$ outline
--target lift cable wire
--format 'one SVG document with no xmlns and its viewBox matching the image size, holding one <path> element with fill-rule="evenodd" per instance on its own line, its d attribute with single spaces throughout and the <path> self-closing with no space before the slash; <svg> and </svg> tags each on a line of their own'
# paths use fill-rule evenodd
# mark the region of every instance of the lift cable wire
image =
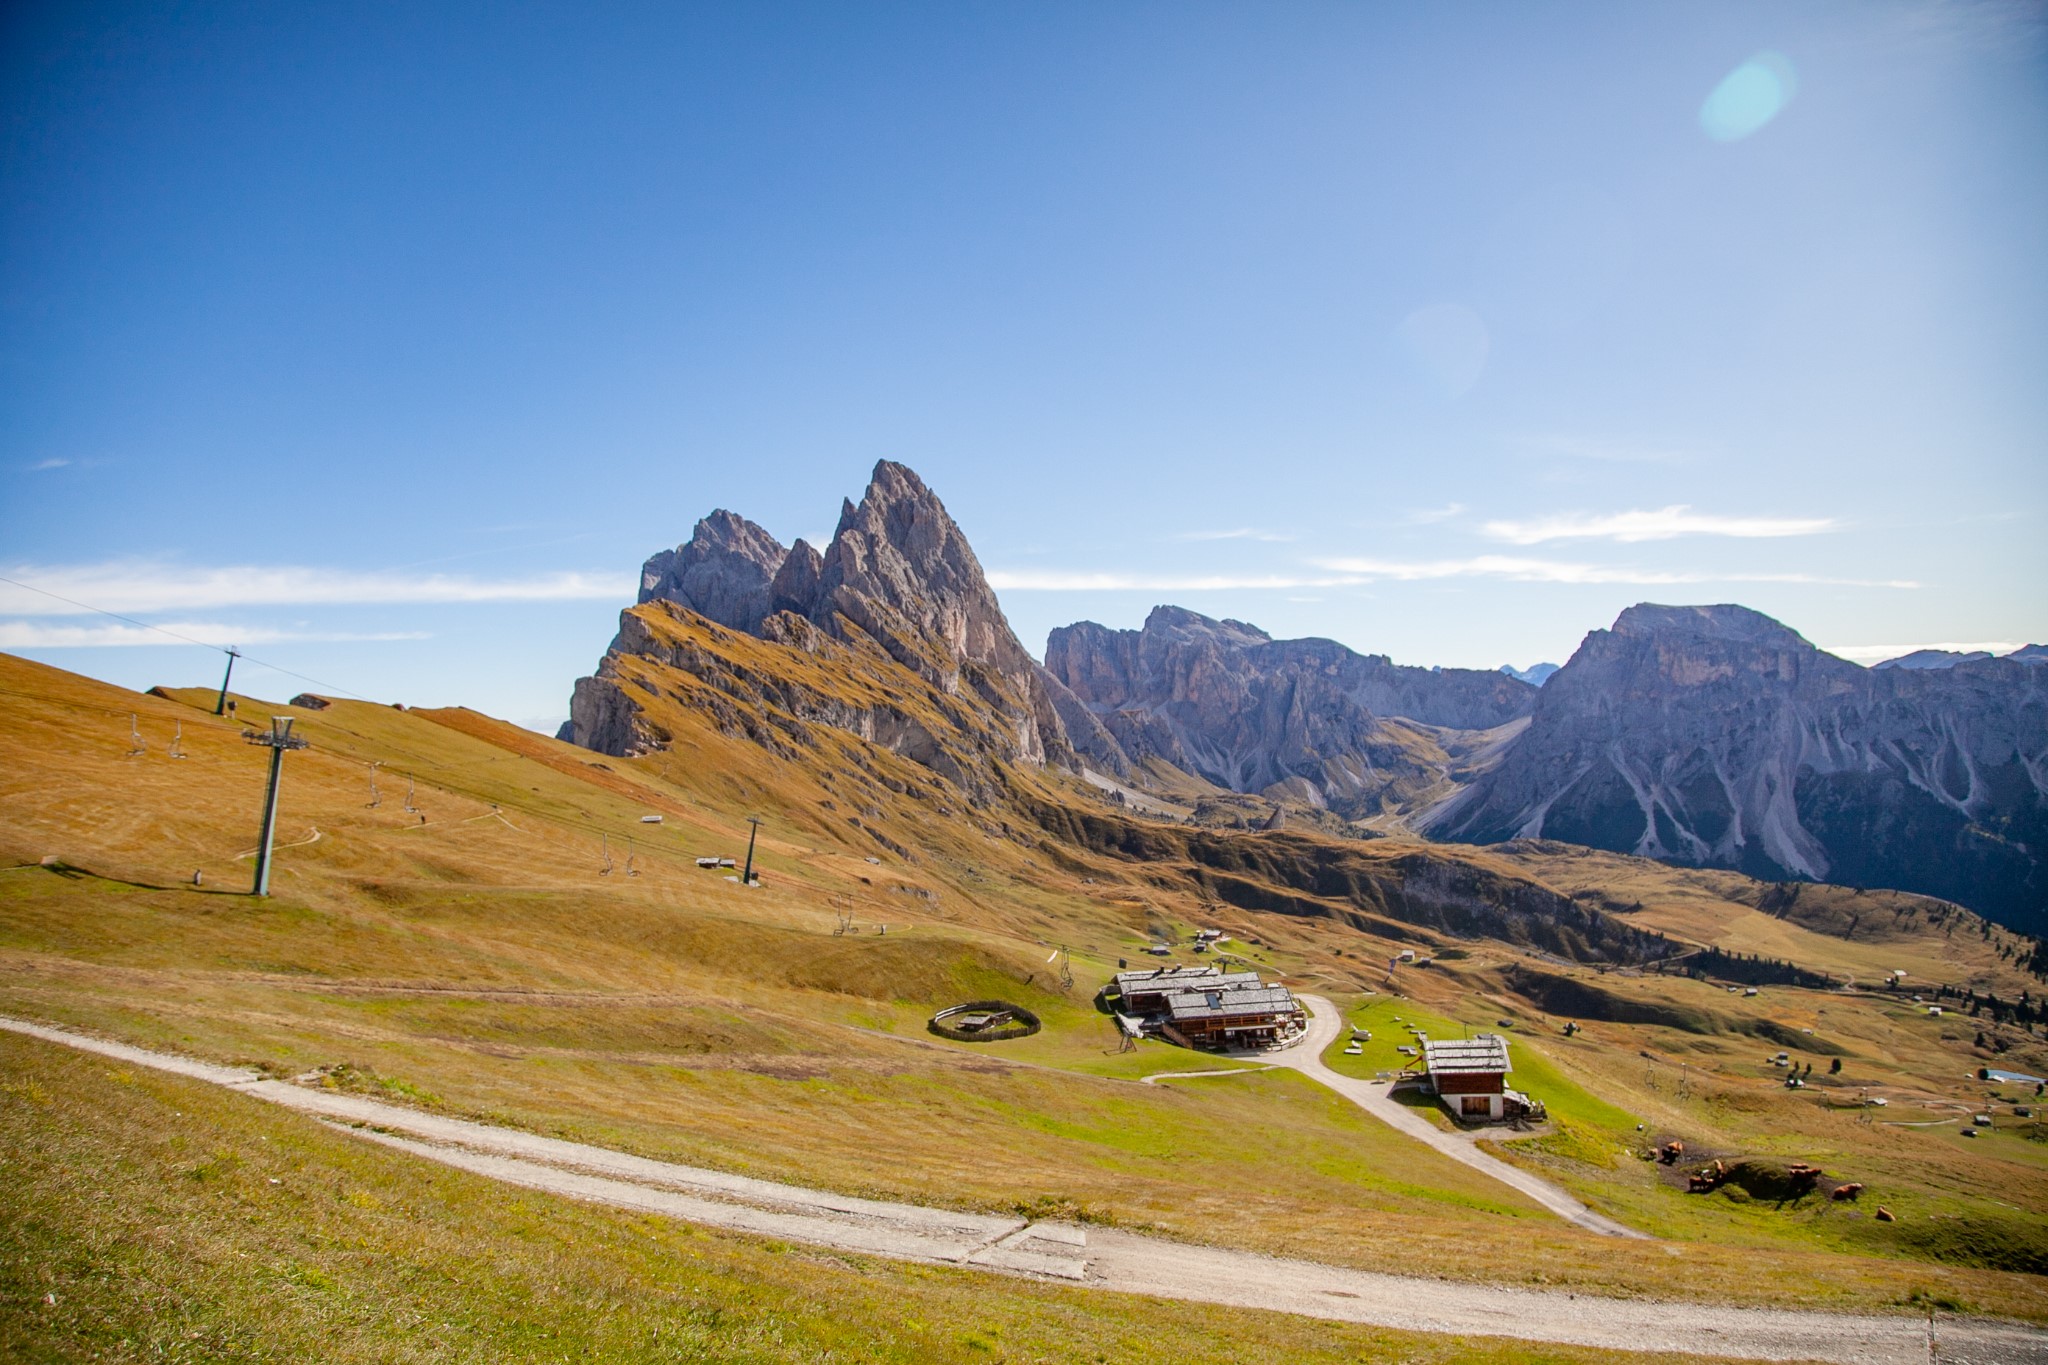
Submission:
<svg viewBox="0 0 2048 1365">
<path fill-rule="evenodd" d="M 225 653 L 236 653 L 250 663 L 357 700 L 369 700 L 361 695 L 340 687 L 214 643 L 200 640 L 124 615 L 85 603 L 13 578 L 0 575 L 0 581 L 132 625 L 161 634 L 181 642 Z"/>
</svg>

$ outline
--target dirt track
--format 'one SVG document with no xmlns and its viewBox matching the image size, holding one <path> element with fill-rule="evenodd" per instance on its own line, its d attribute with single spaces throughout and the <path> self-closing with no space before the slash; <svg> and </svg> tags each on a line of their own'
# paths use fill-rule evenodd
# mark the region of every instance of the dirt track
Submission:
<svg viewBox="0 0 2048 1365">
<path fill-rule="evenodd" d="M 1123 1233 L 866 1200 L 635 1157 L 607 1150 L 428 1114 L 352 1096 L 264 1079 L 258 1073 L 182 1058 L 1 1017 L 1 1029 L 230 1088 L 337 1125 L 369 1141 L 520 1186 L 738 1231 L 910 1260 L 956 1264 L 1165 1298 L 1226 1304 L 1418 1331 L 1773 1360 L 1824 1360 L 1876 1365 L 1919 1365 L 1932 1355 L 1924 1321 L 1578 1296 L 1375 1274 L 1224 1249 L 1190 1246 Z M 1939 1360 L 1986 1365 L 2048 1361 L 2048 1332 L 1978 1319 L 1939 1323 Z"/>
</svg>

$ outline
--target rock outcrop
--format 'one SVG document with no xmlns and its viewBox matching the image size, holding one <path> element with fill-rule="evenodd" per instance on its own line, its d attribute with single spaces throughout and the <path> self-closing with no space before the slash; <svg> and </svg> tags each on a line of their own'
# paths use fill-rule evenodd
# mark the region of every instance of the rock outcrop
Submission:
<svg viewBox="0 0 2048 1365">
<path fill-rule="evenodd" d="M 1489 770 L 1415 822 L 1433 837 L 1476 843 L 1538 836 L 1681 863 L 1731 868 L 1767 879 L 1808 879 L 1915 891 L 1953 900 L 2030 934 L 2048 928 L 2048 676 L 2016 659 L 1980 659 L 1937 669 L 1868 670 L 1822 652 L 1786 626 L 1747 608 L 1640 606 L 1624 611 L 1611 630 L 1594 631 L 1537 696 L 1528 726 Z"/>
<path fill-rule="evenodd" d="M 787 550 L 759 525 L 722 509 L 698 522 L 691 541 L 646 560 L 638 606 L 622 615 L 620 632 L 597 673 L 577 683 L 565 735 L 585 747 L 620 755 L 656 748 L 662 741 L 637 720 L 639 708 L 619 682 L 619 655 L 655 658 L 752 704 L 764 698 L 798 721 L 847 729 L 935 768 L 974 791 L 990 789 L 981 767 L 988 756 L 1032 765 L 1076 763 L 1052 681 L 1015 638 L 965 537 L 935 495 L 906 466 L 880 462 L 860 504 L 844 503 L 836 534 L 823 554 L 801 540 Z M 736 632 L 815 655 L 821 636 L 854 651 L 875 650 L 933 691 L 933 704 L 855 702 L 822 686 L 766 682 L 763 670 L 737 668 L 697 642 L 682 648 L 646 611 L 668 603 Z M 934 737 L 934 725 L 949 734 L 975 732 L 984 756 L 954 752 Z M 715 706 L 711 692 L 687 689 L 696 703 Z M 1095 725 L 1084 740 L 1098 750 L 1106 737 Z M 917 717 L 919 710 L 948 717 L 944 724 Z"/>
<path fill-rule="evenodd" d="M 1352 815 L 1368 814 L 1444 780 L 1447 760 L 1432 730 L 1485 731 L 1527 715 L 1537 689 L 1499 672 L 1401 667 L 1382 656 L 1362 656 L 1329 639 L 1276 641 L 1256 627 L 1163 605 L 1152 612 L 1140 631 L 1115 631 L 1088 621 L 1053 631 L 1047 644 L 1046 667 L 1132 760 L 1159 759 L 1228 789 L 1306 800 Z"/>
<path fill-rule="evenodd" d="M 638 602 L 668 599 L 732 629 L 755 633 L 772 608 L 771 588 L 789 553 L 763 527 L 721 508 L 698 522 L 691 539 L 673 551 L 660 551 L 643 564 Z"/>
</svg>

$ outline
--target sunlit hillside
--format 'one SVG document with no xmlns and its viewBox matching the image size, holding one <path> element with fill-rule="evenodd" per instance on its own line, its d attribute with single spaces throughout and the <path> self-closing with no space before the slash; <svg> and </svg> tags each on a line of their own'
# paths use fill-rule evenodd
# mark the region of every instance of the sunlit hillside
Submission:
<svg viewBox="0 0 2048 1365">
<path fill-rule="evenodd" d="M 675 698 L 677 675 L 644 675 L 646 708 L 668 745 L 632 759 L 600 756 L 467 711 L 411 711 L 352 700 L 296 708 L 240 695 L 237 721 L 215 718 L 211 693 L 137 694 L 0 657 L 0 1011 L 429 1108 L 721 1169 L 949 1207 L 1021 1211 L 1375 1269 L 1577 1289 L 1881 1310 L 1933 1302 L 2048 1321 L 2048 1145 L 2020 1090 L 1973 1080 L 1980 1065 L 2044 1074 L 2041 1026 L 1959 1006 L 1934 1019 L 1910 995 L 1947 986 L 2012 1003 L 2041 986 L 2015 964 L 2021 942 L 1932 902 L 1808 887 L 1791 903 L 1759 883 L 1546 844 L 1479 849 L 1199 827 L 1137 814 L 1051 769 L 1000 766 L 998 799 L 962 804 L 922 766 L 840 730 L 813 729 L 776 749 Z M 1127 1051 L 1092 997 L 1120 961 L 1219 927 L 1237 960 L 1330 999 L 1384 1048 L 1331 1064 L 1370 1072 L 1399 1067 L 1397 1017 L 1440 1031 L 1507 1027 L 1520 1085 L 1548 1103 L 1550 1125 L 1486 1141 L 1660 1243 L 1655 1253 L 1575 1229 L 1515 1192 L 1400 1135 L 1305 1079 L 1149 1042 Z M 1815 1162 L 1868 1188 L 1861 1202 L 1696 1194 L 1638 1154 L 1670 1136 L 1729 1159 Z M 288 714 L 311 747 L 286 755 L 272 896 L 247 896 L 267 755 L 240 731 Z M 1035 1038 L 977 1047 L 938 1041 L 924 1027 L 935 1008 L 989 996 L 1028 1005 L 1047 1025 Z M 1703 946 L 1797 965 L 1829 984 L 1745 987 L 1684 965 Z M 767 676 L 778 661 L 685 621 L 671 626 Z M 760 818 L 756 888 L 698 858 L 746 859 L 751 816 Z M 10 1043 L 7 1066 L 17 1088 L 51 1063 L 46 1049 Z M 1816 1063 L 1807 1089 L 1787 1090 L 1777 1052 Z M 1152 1072 L 1238 1071 L 1152 1086 Z M 1434 964 L 1388 966 L 1405 949 Z"/>
</svg>

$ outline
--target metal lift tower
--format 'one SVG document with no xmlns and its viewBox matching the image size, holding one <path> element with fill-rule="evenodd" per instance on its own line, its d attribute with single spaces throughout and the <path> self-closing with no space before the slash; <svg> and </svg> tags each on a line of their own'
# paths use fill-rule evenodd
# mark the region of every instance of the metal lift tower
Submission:
<svg viewBox="0 0 2048 1365">
<path fill-rule="evenodd" d="M 240 656 L 239 649 L 229 648 L 224 651 L 227 657 L 226 669 L 217 700 L 216 715 L 221 716 L 225 714 L 228 688 L 231 680 L 233 662 Z"/>
<path fill-rule="evenodd" d="M 247 730 L 242 735 L 250 743 L 270 748 L 272 753 L 252 894 L 259 897 L 268 896 L 273 842 L 283 755 L 287 750 L 308 748 L 310 741 L 292 736 L 293 717 L 273 717 L 269 733 Z"/>
<path fill-rule="evenodd" d="M 742 886 L 751 886 L 753 882 L 753 864 L 755 844 L 759 826 L 763 821 L 758 817 L 750 816 L 747 818 L 751 826 L 749 843 L 745 866 L 741 880 Z"/>
</svg>

